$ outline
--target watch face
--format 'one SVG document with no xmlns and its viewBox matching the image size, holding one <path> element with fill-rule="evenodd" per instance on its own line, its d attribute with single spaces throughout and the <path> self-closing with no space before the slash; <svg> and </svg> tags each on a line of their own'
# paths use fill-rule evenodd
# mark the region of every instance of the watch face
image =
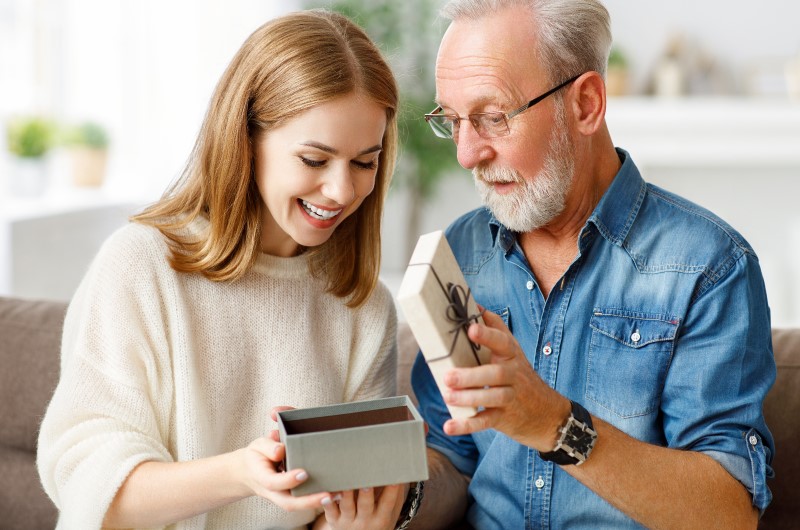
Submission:
<svg viewBox="0 0 800 530">
<path fill-rule="evenodd" d="M 593 448 L 597 435 L 595 431 L 574 418 L 570 418 L 567 427 L 565 435 L 565 439 L 562 444 L 567 452 L 571 456 L 575 457 L 582 461 L 586 459 Z"/>
<path fill-rule="evenodd" d="M 597 433 L 592 427 L 590 414 L 582 406 L 572 401 L 572 413 L 565 424 L 559 429 L 560 437 L 554 449 L 550 452 L 538 453 L 543 460 L 553 462 L 559 465 L 580 465 L 587 459 L 595 444 L 597 437 Z"/>
</svg>

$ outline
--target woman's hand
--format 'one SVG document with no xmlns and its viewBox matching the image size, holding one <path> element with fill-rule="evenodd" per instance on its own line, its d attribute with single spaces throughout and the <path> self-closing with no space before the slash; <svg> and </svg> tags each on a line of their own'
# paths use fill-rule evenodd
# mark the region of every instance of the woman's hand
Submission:
<svg viewBox="0 0 800 530">
<path fill-rule="evenodd" d="M 253 441 L 249 446 L 242 450 L 242 469 L 243 483 L 250 493 L 266 498 L 286 511 L 294 511 L 308 509 L 318 509 L 321 505 L 323 499 L 330 499 L 330 493 L 322 492 L 305 496 L 297 497 L 292 496 L 289 490 L 301 484 L 308 479 L 308 475 L 304 469 L 294 469 L 290 471 L 282 471 L 282 464 L 285 457 L 285 447 L 279 440 L 279 432 L 271 431 L 269 435 Z M 277 422 L 277 412 L 291 409 L 291 407 L 276 407 L 271 412 L 272 419 Z"/>
<path fill-rule="evenodd" d="M 287 511 L 293 511 L 319 508 L 323 499 L 331 497 L 329 493 L 323 492 L 300 497 L 293 497 L 289 490 L 301 484 L 308 479 L 308 475 L 303 469 L 295 469 L 288 471 L 281 471 L 281 464 L 285 455 L 285 446 L 269 437 L 263 437 L 254 441 L 247 447 L 241 450 L 241 466 L 244 485 L 251 493 L 265 498 Z"/>
<path fill-rule="evenodd" d="M 337 504 L 330 496 L 322 501 L 327 527 L 333 530 L 394 530 L 406 495 L 407 485 L 400 484 L 385 487 L 381 489 L 371 488 L 343 492 L 336 496 L 340 498 Z M 315 525 L 315 529 L 324 527 Z"/>
</svg>

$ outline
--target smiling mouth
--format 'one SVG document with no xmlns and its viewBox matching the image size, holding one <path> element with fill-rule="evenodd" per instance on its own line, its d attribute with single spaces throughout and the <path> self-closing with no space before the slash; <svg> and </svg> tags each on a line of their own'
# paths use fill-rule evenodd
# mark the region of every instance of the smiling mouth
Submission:
<svg viewBox="0 0 800 530">
<path fill-rule="evenodd" d="M 298 201 L 306 213 L 313 218 L 318 220 L 325 221 L 330 220 L 339 215 L 344 209 L 328 210 L 317 207 L 302 199 L 298 199 Z"/>
</svg>

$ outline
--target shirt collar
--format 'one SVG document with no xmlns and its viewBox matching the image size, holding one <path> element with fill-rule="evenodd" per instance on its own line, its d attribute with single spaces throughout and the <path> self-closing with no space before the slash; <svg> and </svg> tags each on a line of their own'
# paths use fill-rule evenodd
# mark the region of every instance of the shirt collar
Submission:
<svg viewBox="0 0 800 530">
<path fill-rule="evenodd" d="M 628 152 L 617 147 L 617 152 L 622 163 L 621 168 L 604 194 L 587 222 L 594 224 L 602 235 L 613 244 L 621 246 L 627 235 L 638 213 L 646 192 L 646 185 Z M 490 211 L 489 228 L 493 242 L 498 245 L 507 253 L 513 246 L 517 236 L 493 216 Z"/>
<path fill-rule="evenodd" d="M 500 246 L 506 254 L 512 248 L 516 239 L 516 234 L 503 225 L 485 205 L 484 207 L 490 216 L 488 224 L 493 243 Z"/>
<path fill-rule="evenodd" d="M 595 225 L 602 236 L 615 245 L 621 246 L 634 222 L 646 194 L 646 185 L 631 157 L 626 151 L 617 148 L 617 152 L 622 162 L 622 166 L 590 216 L 587 222 Z"/>
</svg>

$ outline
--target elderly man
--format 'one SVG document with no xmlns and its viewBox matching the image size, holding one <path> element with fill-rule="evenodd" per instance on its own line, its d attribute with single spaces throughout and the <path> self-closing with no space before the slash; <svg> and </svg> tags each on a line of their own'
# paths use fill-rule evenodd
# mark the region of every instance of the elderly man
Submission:
<svg viewBox="0 0 800 530">
<path fill-rule="evenodd" d="M 608 12 L 597 0 L 452 0 L 442 12 L 451 22 L 441 44 L 436 65 L 437 107 L 426 117 L 436 135 L 456 141 L 459 164 L 472 171 L 485 206 L 454 221 L 446 234 L 475 299 L 485 308 L 484 325 L 472 324 L 469 338 L 492 351 L 492 363 L 474 368 L 451 370 L 446 377 L 447 390 L 440 394 L 422 357 L 418 357 L 411 379 L 429 426 L 431 474 L 415 524 L 419 528 L 441 527 L 465 516 L 475 529 L 679 527 L 684 528 L 753 528 L 772 497 L 766 485 L 774 446 L 762 414 L 762 402 L 775 377 L 768 306 L 758 261 L 747 241 L 714 214 L 643 180 L 630 153 L 615 148 L 604 120 L 606 97 L 603 77 L 611 41 Z M 450 418 L 444 403 L 483 408 L 474 418 L 454 420 Z"/>
</svg>

